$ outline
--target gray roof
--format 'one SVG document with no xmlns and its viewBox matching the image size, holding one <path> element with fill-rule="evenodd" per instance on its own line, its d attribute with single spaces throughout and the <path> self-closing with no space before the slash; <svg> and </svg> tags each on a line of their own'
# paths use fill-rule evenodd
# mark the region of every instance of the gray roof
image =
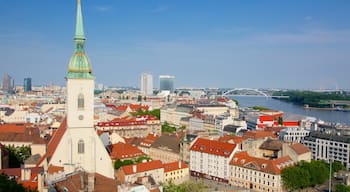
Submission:
<svg viewBox="0 0 350 192">
<path fill-rule="evenodd" d="M 350 143 L 350 136 L 341 135 L 333 134 L 328 134 L 324 132 L 314 131 L 309 133 L 309 136 L 305 137 L 304 140 L 308 140 L 315 141 L 317 139 L 321 139 L 333 141 L 346 143 Z"/>
<path fill-rule="evenodd" d="M 162 134 L 151 146 L 151 148 L 156 148 L 170 151 L 174 153 L 179 153 L 180 151 L 180 143 L 181 141 L 176 137 L 178 136 L 174 135 Z"/>
</svg>

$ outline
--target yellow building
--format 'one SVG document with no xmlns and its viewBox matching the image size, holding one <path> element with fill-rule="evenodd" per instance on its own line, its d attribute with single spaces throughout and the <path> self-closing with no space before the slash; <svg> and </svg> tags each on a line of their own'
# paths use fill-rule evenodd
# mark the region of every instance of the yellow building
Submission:
<svg viewBox="0 0 350 192">
<path fill-rule="evenodd" d="M 177 185 L 189 180 L 189 169 L 188 165 L 181 161 L 175 161 L 175 162 L 164 164 L 163 163 L 164 171 L 164 178 L 166 183 L 171 182 L 172 182 Z"/>
<path fill-rule="evenodd" d="M 292 166 L 295 164 L 292 159 L 288 156 L 283 157 L 271 160 L 249 156 L 247 152 L 243 151 L 245 152 L 236 153 L 232 160 L 230 164 L 231 174 L 229 182 L 230 185 L 236 186 L 248 189 L 252 191 L 277 192 L 283 192 L 283 187 L 281 175 L 282 170 L 287 167 Z"/>
</svg>

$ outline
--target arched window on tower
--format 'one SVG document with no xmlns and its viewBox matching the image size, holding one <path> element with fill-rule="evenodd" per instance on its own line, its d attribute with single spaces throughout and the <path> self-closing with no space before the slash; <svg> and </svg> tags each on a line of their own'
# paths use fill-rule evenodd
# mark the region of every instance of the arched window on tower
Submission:
<svg viewBox="0 0 350 192">
<path fill-rule="evenodd" d="M 79 140 L 78 143 L 78 152 L 79 154 L 83 154 L 84 152 L 84 141 L 83 140 Z"/>
<path fill-rule="evenodd" d="M 84 108 L 84 95 L 83 94 L 79 94 L 78 99 L 78 110 L 83 110 Z"/>
</svg>

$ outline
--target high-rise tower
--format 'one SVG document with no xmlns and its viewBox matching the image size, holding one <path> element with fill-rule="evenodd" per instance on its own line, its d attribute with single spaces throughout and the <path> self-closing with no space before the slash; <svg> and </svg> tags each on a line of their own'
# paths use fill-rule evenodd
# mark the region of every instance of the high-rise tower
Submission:
<svg viewBox="0 0 350 192">
<path fill-rule="evenodd" d="M 32 85 L 31 78 L 24 78 L 24 82 L 23 86 L 24 92 L 28 92 L 32 91 Z"/>
<path fill-rule="evenodd" d="M 85 52 L 84 47 L 86 39 L 84 33 L 82 14 L 80 0 L 77 0 L 76 26 L 74 39 L 75 45 L 75 50 L 70 60 L 66 77 L 67 85 L 67 99 L 66 103 L 67 117 L 67 128 L 58 145 L 49 163 L 50 164 L 64 167 L 65 173 L 70 173 L 75 171 L 81 169 L 89 173 L 97 173 L 110 178 L 114 178 L 114 171 L 111 160 L 106 150 L 99 137 L 98 137 L 94 128 L 93 118 L 94 114 L 94 81 L 95 77 L 93 76 L 90 62 Z"/>
<path fill-rule="evenodd" d="M 153 93 L 153 78 L 151 74 L 149 73 L 142 73 L 141 78 L 141 83 L 140 81 L 141 85 L 140 87 L 141 91 L 141 94 L 146 95 L 152 95 Z"/>
<path fill-rule="evenodd" d="M 173 92 L 174 90 L 174 82 L 175 76 L 165 75 L 160 75 L 159 77 L 160 87 L 160 91 L 168 91 Z"/>
</svg>

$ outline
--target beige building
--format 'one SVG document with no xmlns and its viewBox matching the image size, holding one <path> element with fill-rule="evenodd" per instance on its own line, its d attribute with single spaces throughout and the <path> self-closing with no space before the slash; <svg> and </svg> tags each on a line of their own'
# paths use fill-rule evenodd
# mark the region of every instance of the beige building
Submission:
<svg viewBox="0 0 350 192">
<path fill-rule="evenodd" d="M 150 148 L 149 149 L 149 156 L 153 159 L 160 160 L 164 163 L 175 162 L 173 161 L 178 161 L 181 159 L 180 154 L 180 139 L 175 135 L 167 134 L 163 134 L 152 143 Z"/>
<path fill-rule="evenodd" d="M 169 124 L 177 127 L 181 126 L 180 122 L 182 118 L 186 117 L 190 117 L 193 115 L 189 114 L 193 111 L 193 106 L 191 105 L 179 105 L 175 107 L 173 106 L 169 107 L 165 107 L 160 110 L 161 118 L 160 120 L 162 124 L 163 123 L 167 122 Z"/>
<path fill-rule="evenodd" d="M 283 145 L 282 152 L 282 156 L 286 156 L 287 155 L 291 157 L 294 162 L 298 162 L 302 161 L 311 162 L 312 156 L 311 151 L 309 148 L 302 144 L 298 143 L 290 144 L 284 143 Z"/>
<path fill-rule="evenodd" d="M 146 176 L 152 176 L 154 180 L 158 183 L 164 182 L 164 170 L 162 162 L 159 160 L 156 160 L 148 162 L 131 165 L 124 166 L 117 170 L 116 175 L 116 176 L 120 182 L 125 183 L 135 183 L 138 179 L 138 178 Z"/>
<path fill-rule="evenodd" d="M 283 192 L 283 185 L 281 177 L 281 173 L 284 168 L 291 166 L 295 164 L 293 160 L 288 156 L 283 157 L 272 160 L 263 159 L 250 156 L 247 152 L 240 152 L 235 154 L 230 164 L 230 174 L 231 172 L 229 183 L 231 185 L 240 187 L 248 189 L 252 191 L 275 192 Z"/>
<path fill-rule="evenodd" d="M 164 173 L 165 183 L 171 182 L 177 185 L 189 180 L 190 176 L 189 175 L 189 169 L 188 165 L 181 161 L 175 161 L 177 162 L 166 163 L 168 164 L 163 164 L 164 169 Z"/>
</svg>

